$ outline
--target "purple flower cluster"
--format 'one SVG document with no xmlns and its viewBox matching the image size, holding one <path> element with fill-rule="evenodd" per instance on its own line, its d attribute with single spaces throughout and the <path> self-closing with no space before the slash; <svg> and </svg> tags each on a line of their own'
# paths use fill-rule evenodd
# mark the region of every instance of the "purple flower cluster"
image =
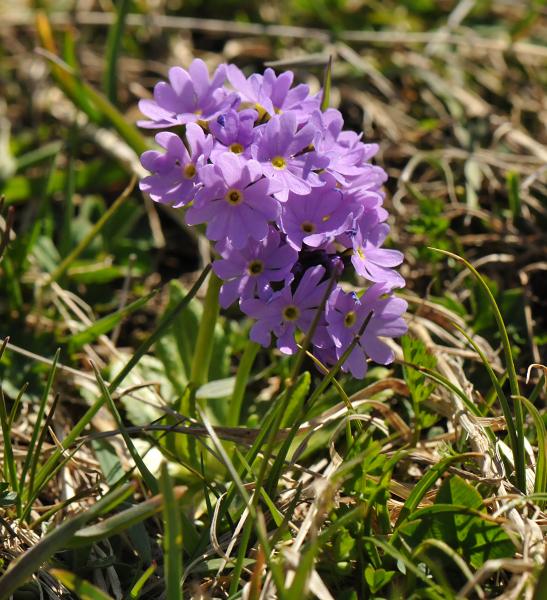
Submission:
<svg viewBox="0 0 547 600">
<path fill-rule="evenodd" d="M 272 69 L 247 77 L 234 65 L 220 65 L 211 78 L 203 61 L 195 59 L 187 70 L 175 66 L 169 72 L 169 81 L 156 84 L 152 100 L 141 100 L 139 107 L 148 120 L 138 123 L 147 129 L 176 129 L 157 133 L 155 140 L 162 150 L 145 151 L 140 160 L 150 173 L 139 185 L 154 201 L 176 207 L 186 207 L 186 220 L 189 225 L 206 224 L 206 237 L 214 243 L 218 257 L 213 264 L 214 272 L 223 280 L 220 301 L 224 309 L 237 301 L 242 311 L 255 319 L 250 338 L 267 347 L 274 335 L 278 349 L 289 355 L 297 350 L 297 340 L 308 332 L 319 308 L 323 308 L 311 342 L 315 355 L 326 364 L 333 364 L 344 354 L 372 312 L 369 323 L 342 368 L 360 379 L 366 374 L 367 358 L 386 365 L 393 360 L 393 352 L 381 339 L 400 336 L 407 330 L 403 317 L 407 304 L 393 295 L 393 289 L 404 287 L 404 279 L 394 270 L 404 259 L 400 252 L 382 247 L 389 232 L 382 188 L 387 176 L 383 169 L 369 162 L 378 149 L 376 144 L 365 144 L 356 133 L 343 130 L 343 117 L 336 109 L 321 110 L 321 94 L 311 95 L 307 85 L 294 85 L 291 71 L 276 75 Z M 339 282 L 343 274 L 352 268 L 372 285 L 361 295 L 344 292 Z"/>
</svg>

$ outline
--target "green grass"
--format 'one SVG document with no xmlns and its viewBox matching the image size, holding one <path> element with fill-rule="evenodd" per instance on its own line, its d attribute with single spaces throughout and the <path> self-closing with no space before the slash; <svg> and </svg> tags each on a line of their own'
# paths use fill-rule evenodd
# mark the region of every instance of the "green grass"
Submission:
<svg viewBox="0 0 547 600">
<path fill-rule="evenodd" d="M 110 25 L 59 25 L 69 13 L 35 12 L 27 28 L 9 24 L 2 33 L 0 75 L 6 84 L 5 104 L 0 104 L 0 135 L 9 130 L 5 157 L 0 159 L 0 413 L 0 599 L 79 598 L 86 600 L 208 597 L 300 600 L 307 597 L 343 599 L 497 597 L 520 586 L 520 597 L 542 598 L 545 576 L 543 545 L 547 478 L 545 350 L 546 140 L 540 116 L 545 97 L 546 34 L 542 4 L 477 3 L 459 24 L 452 5 L 420 1 L 369 3 L 357 9 L 354 2 L 188 2 L 171 16 L 195 17 L 192 37 L 180 36 L 180 22 L 156 22 L 138 3 L 121 1 L 112 6 Z M 208 252 L 199 236 L 187 229 L 179 212 L 147 205 L 135 185 L 140 172 L 136 155 L 153 144 L 135 125 L 137 99 L 172 65 L 194 54 L 214 64 L 231 59 L 251 71 L 269 60 L 291 60 L 298 80 L 326 86 L 323 103 L 337 103 L 350 126 L 381 144 L 380 162 L 389 172 L 386 203 L 392 216 L 392 244 L 405 252 L 409 332 L 400 342 L 396 362 L 388 367 L 371 366 L 363 383 L 313 362 L 305 338 L 297 355 L 289 358 L 248 341 L 249 323 L 235 311 L 218 310 L 219 281 L 211 271 Z M 226 19 L 218 34 L 203 17 Z M 226 40 L 233 24 L 245 34 Z M 319 28 L 301 36 L 293 27 Z M 260 36 L 248 21 L 263 23 Z"/>
</svg>

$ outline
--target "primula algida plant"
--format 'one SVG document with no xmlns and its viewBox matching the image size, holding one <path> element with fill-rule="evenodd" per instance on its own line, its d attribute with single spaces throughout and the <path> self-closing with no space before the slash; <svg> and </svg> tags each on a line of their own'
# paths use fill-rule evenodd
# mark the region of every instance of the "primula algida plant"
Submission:
<svg viewBox="0 0 547 600">
<path fill-rule="evenodd" d="M 211 78 L 204 62 L 196 58 L 187 70 L 179 67 L 170 68 L 169 81 L 156 84 L 153 99 L 140 101 L 140 110 L 148 119 L 138 123 L 144 128 L 162 130 L 154 138 L 163 151 L 149 150 L 140 157 L 143 165 L 151 174 L 142 180 L 139 187 L 155 201 L 185 210 L 188 225 L 206 224 L 206 235 L 215 245 L 217 256 L 212 268 L 223 282 L 219 301 L 224 308 L 237 301 L 244 314 L 256 319 L 249 336 L 263 346 L 269 346 L 274 335 L 278 349 L 287 354 L 296 352 L 298 331 L 307 335 L 319 310 L 311 340 L 313 354 L 326 365 L 336 364 L 353 341 L 354 347 L 341 368 L 359 379 L 365 376 L 368 358 L 385 365 L 393 360 L 393 352 L 379 337 L 398 337 L 408 329 L 402 317 L 408 303 L 393 296 L 393 290 L 404 286 L 404 280 L 394 269 L 404 260 L 401 252 L 381 247 L 389 232 L 382 188 L 387 176 L 382 168 L 370 163 L 379 146 L 361 142 L 361 135 L 343 129 L 343 117 L 337 109 L 322 110 L 322 92 L 311 96 L 307 85 L 293 85 L 293 72 L 284 72 L 277 76 L 272 69 L 247 77 L 234 65 L 220 65 Z M 371 283 L 361 295 L 344 291 L 341 282 L 351 269 Z M 182 136 L 167 129 L 184 125 Z"/>
</svg>

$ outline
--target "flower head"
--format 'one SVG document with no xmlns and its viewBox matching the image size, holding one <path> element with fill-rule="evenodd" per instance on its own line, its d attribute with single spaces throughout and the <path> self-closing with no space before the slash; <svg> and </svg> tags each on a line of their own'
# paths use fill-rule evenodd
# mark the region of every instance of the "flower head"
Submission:
<svg viewBox="0 0 547 600">
<path fill-rule="evenodd" d="M 224 111 L 237 105 L 239 101 L 237 94 L 230 94 L 223 86 L 226 76 L 226 65 L 220 65 L 210 79 L 207 67 L 201 59 L 195 59 L 191 64 L 188 71 L 180 67 L 172 67 L 168 73 L 169 82 L 159 82 L 154 89 L 154 100 L 147 99 L 139 101 L 139 110 L 151 120 L 138 121 L 141 127 L 157 129 L 199 121 L 207 121 L 214 118 Z"/>
<path fill-rule="evenodd" d="M 152 150 L 144 152 L 141 158 L 142 165 L 153 174 L 143 179 L 140 183 L 140 189 L 149 194 L 154 201 L 178 207 L 183 206 L 192 200 L 199 183 L 199 171 L 205 164 L 211 152 L 213 145 L 213 140 L 211 136 L 206 136 L 200 126 L 190 123 L 186 128 L 186 136 L 190 150 L 188 150 L 179 136 L 173 133 L 167 132 L 158 133 L 155 138 L 157 143 L 166 150 L 164 153 Z"/>
<path fill-rule="evenodd" d="M 353 243 L 353 251 L 351 261 L 357 273 L 370 281 L 387 284 L 392 288 L 404 287 L 405 279 L 392 269 L 402 263 L 403 259 L 402 253 L 396 250 L 381 248 L 381 245 L 387 236 L 389 229 L 388 224 L 377 224 L 365 239 L 362 229 L 357 229 L 352 237 Z"/>
<path fill-rule="evenodd" d="M 249 109 L 238 112 L 232 109 L 220 115 L 214 120 L 210 122 L 209 126 L 210 130 L 214 137 L 215 143 L 211 156 L 213 161 L 221 154 L 228 151 L 250 158 L 250 146 L 254 138 L 254 124 L 258 117 L 258 113 L 254 110 Z"/>
<path fill-rule="evenodd" d="M 272 294 L 271 283 L 281 281 L 288 277 L 297 258 L 298 254 L 292 247 L 282 241 L 279 234 L 274 228 L 270 227 L 268 235 L 261 242 L 249 241 L 245 247 L 239 250 L 235 248 L 228 242 L 216 246 L 223 258 L 214 261 L 213 269 L 218 276 L 224 280 L 220 294 L 220 303 L 225 309 L 238 299 L 244 300 L 255 297 L 266 298 Z"/>
<path fill-rule="evenodd" d="M 324 184 L 312 169 L 319 168 L 326 163 L 320 160 L 314 152 L 307 150 L 314 137 L 314 127 L 310 122 L 299 130 L 295 115 L 290 112 L 272 117 L 265 125 L 261 126 L 260 134 L 251 149 L 252 155 L 262 166 L 263 172 L 266 177 L 279 183 L 280 189 L 275 196 L 281 201 L 287 201 L 290 192 L 299 195 L 308 194 L 313 186 L 320 186 Z"/>
<path fill-rule="evenodd" d="M 359 299 L 355 294 L 343 292 L 339 287 L 332 293 L 327 304 L 326 313 L 327 329 L 334 343 L 337 360 L 341 357 L 359 333 L 367 318 L 370 319 L 363 333 L 357 340 L 353 349 L 342 367 L 343 371 L 349 371 L 357 378 L 363 378 L 367 369 L 367 357 L 381 364 L 387 364 L 393 361 L 393 353 L 389 346 L 379 339 L 382 337 L 396 337 L 404 334 L 408 328 L 401 316 L 407 308 L 406 301 L 393 297 L 389 286 L 382 284 L 374 284 Z"/>
<path fill-rule="evenodd" d="M 318 247 L 333 239 L 337 235 L 348 229 L 353 220 L 353 215 L 347 211 L 343 194 L 339 189 L 312 188 L 309 194 L 301 196 L 290 193 L 287 202 L 283 204 L 280 222 L 281 227 L 287 238 L 287 242 L 300 251 L 303 243 L 313 247 Z"/>
<path fill-rule="evenodd" d="M 211 241 L 228 240 L 235 249 L 242 249 L 250 237 L 260 243 L 269 233 L 269 223 L 278 217 L 280 209 L 278 201 L 270 194 L 277 189 L 267 178 L 263 178 L 260 164 L 252 160 L 246 160 L 232 153 L 228 152 L 217 157 L 215 164 L 207 165 L 201 169 L 200 175 L 203 186 L 198 192 L 194 203 L 189 209 L 186 216 L 187 224 L 192 225 L 200 223 L 207 223 L 206 235 Z"/>
<path fill-rule="evenodd" d="M 250 332 L 251 339 L 265 346 L 270 346 L 272 332 L 277 338 L 277 346 L 283 353 L 291 354 L 297 351 L 295 336 L 297 330 L 307 333 L 326 291 L 328 281 L 323 281 L 325 270 L 323 266 L 317 266 L 306 271 L 293 294 L 289 285 L 267 299 L 254 299 L 244 300 L 241 304 L 242 311 L 257 320 Z"/>
<path fill-rule="evenodd" d="M 291 88 L 294 76 L 291 71 L 286 71 L 277 76 L 271 68 L 266 69 L 263 75 L 253 74 L 248 78 L 234 65 L 229 65 L 227 71 L 228 79 L 232 85 L 241 95 L 243 102 L 249 103 L 261 113 L 266 113 L 271 116 L 289 111 L 296 116 L 299 122 L 304 121 L 314 108 L 319 106 L 319 98 L 309 98 L 309 89 L 307 85 L 301 84 Z"/>
</svg>

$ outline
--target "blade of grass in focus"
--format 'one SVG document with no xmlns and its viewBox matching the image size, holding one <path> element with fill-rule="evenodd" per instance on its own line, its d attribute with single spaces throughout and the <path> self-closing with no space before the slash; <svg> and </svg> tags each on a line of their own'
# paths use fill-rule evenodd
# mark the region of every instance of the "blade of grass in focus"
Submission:
<svg viewBox="0 0 547 600">
<path fill-rule="evenodd" d="M 468 261 L 454 253 L 442 249 L 430 248 L 432 250 L 440 253 L 451 258 L 464 265 L 473 276 L 486 296 L 496 321 L 501 338 L 512 397 L 520 397 L 520 392 L 519 385 L 511 345 L 508 334 L 502 315 L 489 287 L 479 273 Z M 516 475 L 517 485 L 521 492 L 526 493 L 526 480 L 525 457 L 524 443 L 525 437 L 523 411 L 521 403 L 517 401 L 513 403 L 516 435 L 516 440 L 513 441 L 516 445 L 512 448 Z"/>
</svg>

